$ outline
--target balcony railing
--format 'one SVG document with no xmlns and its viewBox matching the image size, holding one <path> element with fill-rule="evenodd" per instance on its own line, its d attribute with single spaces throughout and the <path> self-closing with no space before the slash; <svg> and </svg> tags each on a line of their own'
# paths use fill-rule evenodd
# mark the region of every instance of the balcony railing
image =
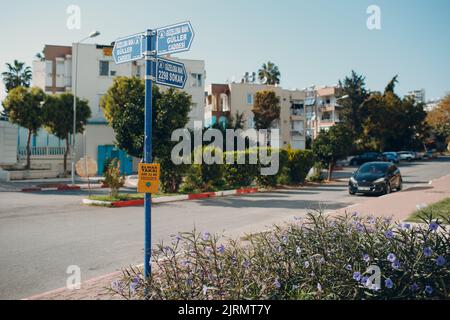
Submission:
<svg viewBox="0 0 450 320">
<path fill-rule="evenodd" d="M 31 147 L 31 156 L 34 157 L 41 158 L 59 156 L 65 155 L 64 154 L 66 150 L 66 147 Z M 19 146 L 18 151 L 19 158 L 25 158 L 27 155 L 27 148 L 25 147 L 20 147 Z"/>
</svg>

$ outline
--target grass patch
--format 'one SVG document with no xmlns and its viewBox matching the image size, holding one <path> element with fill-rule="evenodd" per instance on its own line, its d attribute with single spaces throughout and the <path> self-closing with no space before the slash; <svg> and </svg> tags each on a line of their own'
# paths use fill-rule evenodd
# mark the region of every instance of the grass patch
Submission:
<svg viewBox="0 0 450 320">
<path fill-rule="evenodd" d="M 409 218 L 408 217 L 408 221 L 413 222 L 422 222 L 421 216 L 422 217 L 426 215 L 432 215 L 433 219 L 438 219 L 436 218 L 444 219 L 444 221 L 448 221 L 450 217 L 450 198 L 448 198 L 442 201 L 431 205 L 426 208 L 423 209 L 416 212 Z"/>
</svg>

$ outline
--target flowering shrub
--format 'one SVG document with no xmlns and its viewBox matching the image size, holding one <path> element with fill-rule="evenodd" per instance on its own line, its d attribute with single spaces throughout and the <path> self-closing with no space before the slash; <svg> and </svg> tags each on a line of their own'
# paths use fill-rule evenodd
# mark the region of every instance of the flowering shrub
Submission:
<svg viewBox="0 0 450 320">
<path fill-rule="evenodd" d="M 221 237 L 204 232 L 185 233 L 174 236 L 171 245 L 160 244 L 155 251 L 153 274 L 146 282 L 143 278 L 141 270 L 137 268 L 125 270 L 122 279 L 113 283 L 112 290 L 128 299 L 167 299 L 171 300 L 186 299 L 448 299 L 450 291 L 450 271 L 449 266 L 450 252 L 449 233 L 442 221 L 427 218 L 426 225 L 391 224 L 389 219 L 362 218 L 355 214 L 343 217 L 329 218 L 320 213 L 309 213 L 307 217 L 281 227 L 276 227 L 273 231 L 250 236 L 247 242 L 230 241 L 225 243 Z M 367 270 L 375 270 L 374 275 Z"/>
</svg>

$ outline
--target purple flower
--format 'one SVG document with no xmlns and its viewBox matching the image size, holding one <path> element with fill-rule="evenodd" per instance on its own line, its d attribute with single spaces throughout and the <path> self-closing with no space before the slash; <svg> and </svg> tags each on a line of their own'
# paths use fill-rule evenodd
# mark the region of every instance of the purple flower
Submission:
<svg viewBox="0 0 450 320">
<path fill-rule="evenodd" d="M 399 261 L 397 260 L 396 260 L 391 264 L 392 268 L 397 270 L 400 269 L 401 265 Z"/>
<path fill-rule="evenodd" d="M 193 280 L 192 279 L 188 279 L 186 282 L 187 286 L 192 286 L 193 284 Z"/>
<path fill-rule="evenodd" d="M 427 248 L 424 248 L 423 252 L 425 257 L 429 257 L 431 256 L 433 252 L 431 248 L 429 247 L 425 247 Z"/>
<path fill-rule="evenodd" d="M 202 235 L 202 240 L 204 241 L 208 241 L 210 238 L 210 233 L 208 232 L 203 232 Z"/>
<path fill-rule="evenodd" d="M 301 248 L 299 247 L 297 247 L 296 250 L 297 255 L 300 255 L 301 253 Z"/>
<path fill-rule="evenodd" d="M 274 284 L 277 289 L 280 289 L 281 288 L 281 284 L 277 278 L 274 282 Z"/>
<path fill-rule="evenodd" d="M 429 295 L 431 295 L 433 292 L 433 288 L 431 286 L 427 285 L 425 288 L 425 293 Z"/>
<path fill-rule="evenodd" d="M 432 231 L 436 231 L 438 228 L 439 227 L 438 223 L 434 222 L 431 222 L 430 226 L 429 224 L 429 229 Z"/>
<path fill-rule="evenodd" d="M 394 234 L 392 230 L 387 230 L 385 233 L 386 238 L 390 239 L 393 238 Z"/>
<path fill-rule="evenodd" d="M 407 223 L 403 223 L 402 226 L 403 229 L 410 229 L 411 225 Z"/>
<path fill-rule="evenodd" d="M 419 288 L 419 287 L 417 283 L 413 283 L 410 287 L 411 291 L 416 292 Z"/>
<path fill-rule="evenodd" d="M 185 260 L 181 261 L 182 266 L 186 267 L 190 264 L 189 260 Z"/>
<path fill-rule="evenodd" d="M 393 263 L 397 258 L 396 258 L 395 254 L 391 253 L 389 253 L 387 257 L 387 259 L 388 261 Z"/>
<path fill-rule="evenodd" d="M 365 276 L 361 278 L 361 285 L 362 283 L 365 287 L 366 286 L 368 285 L 369 277 Z"/>
<path fill-rule="evenodd" d="M 287 244 L 288 242 L 288 237 L 287 236 L 283 236 L 282 239 L 283 244 Z"/>
<path fill-rule="evenodd" d="M 364 226 L 360 223 L 358 222 L 356 226 L 357 231 L 359 232 L 363 232 L 364 230 Z"/>
<path fill-rule="evenodd" d="M 212 254 L 213 253 L 213 249 L 209 247 L 205 248 L 205 254 L 208 255 Z"/>
<path fill-rule="evenodd" d="M 443 256 L 439 256 L 436 260 L 436 262 L 437 266 L 441 267 L 445 265 L 446 261 L 446 260 Z"/>
<path fill-rule="evenodd" d="M 243 262 L 243 266 L 246 270 L 247 269 L 250 267 L 250 262 L 246 260 L 246 261 Z"/>
<path fill-rule="evenodd" d="M 352 265 L 348 264 L 345 266 L 345 268 L 346 270 L 351 271 L 352 271 Z"/>
<path fill-rule="evenodd" d="M 391 279 L 387 278 L 385 281 L 385 286 L 389 289 L 393 288 L 394 285 Z"/>
<path fill-rule="evenodd" d="M 353 277 L 353 279 L 359 282 L 360 280 L 361 282 L 361 277 L 362 277 L 360 272 L 354 272 Z"/>
<path fill-rule="evenodd" d="M 310 265 L 309 261 L 305 261 L 304 263 L 304 267 L 307 268 L 311 267 L 310 266 Z"/>
<path fill-rule="evenodd" d="M 131 290 L 132 294 L 135 294 L 136 292 L 136 290 L 139 284 L 139 279 L 138 277 L 134 277 L 134 278 L 131 284 L 130 285 L 130 292 Z"/>
<path fill-rule="evenodd" d="M 367 263 L 370 262 L 371 259 L 369 255 L 368 254 L 364 254 L 363 256 L 363 260 Z"/>
<path fill-rule="evenodd" d="M 223 244 L 222 244 L 220 245 L 219 245 L 218 249 L 217 249 L 220 254 L 223 254 L 225 252 L 225 248 Z"/>
<path fill-rule="evenodd" d="M 317 285 L 317 290 L 320 292 L 324 291 L 322 289 L 322 287 L 320 283 L 319 282 Z"/>
<path fill-rule="evenodd" d="M 203 285 L 202 289 L 203 295 L 207 295 L 207 293 L 209 289 L 206 285 Z"/>
</svg>

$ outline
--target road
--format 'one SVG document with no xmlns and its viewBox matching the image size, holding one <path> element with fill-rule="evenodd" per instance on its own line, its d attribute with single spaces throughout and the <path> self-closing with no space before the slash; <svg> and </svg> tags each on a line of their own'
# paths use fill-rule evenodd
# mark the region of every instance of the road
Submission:
<svg viewBox="0 0 450 320">
<path fill-rule="evenodd" d="M 0 192 L 0 299 L 19 299 L 65 286 L 67 277 L 66 271 L 68 266 L 75 265 L 80 267 L 83 281 L 115 271 L 133 264 L 141 264 L 143 259 L 143 209 L 138 207 L 118 209 L 82 206 L 80 202 L 84 195 L 82 191 L 60 193 L 48 192 L 30 194 L 26 193 Z M 326 210 L 341 208 L 367 200 L 366 197 L 348 195 L 345 182 L 334 184 L 308 187 L 237 197 L 233 197 L 155 205 L 153 212 L 153 242 L 170 240 L 170 236 L 180 231 L 191 231 L 195 225 L 198 231 L 223 232 L 228 236 L 237 237 L 252 232 L 265 230 L 274 223 L 281 223 L 302 215 L 310 209 L 322 208 Z M 450 173 L 450 158 L 441 158 L 432 162 L 422 162 L 401 165 L 401 170 L 404 177 L 405 187 L 424 183 Z M 352 169 L 341 172 L 337 172 L 337 176 L 348 176 Z"/>
</svg>

